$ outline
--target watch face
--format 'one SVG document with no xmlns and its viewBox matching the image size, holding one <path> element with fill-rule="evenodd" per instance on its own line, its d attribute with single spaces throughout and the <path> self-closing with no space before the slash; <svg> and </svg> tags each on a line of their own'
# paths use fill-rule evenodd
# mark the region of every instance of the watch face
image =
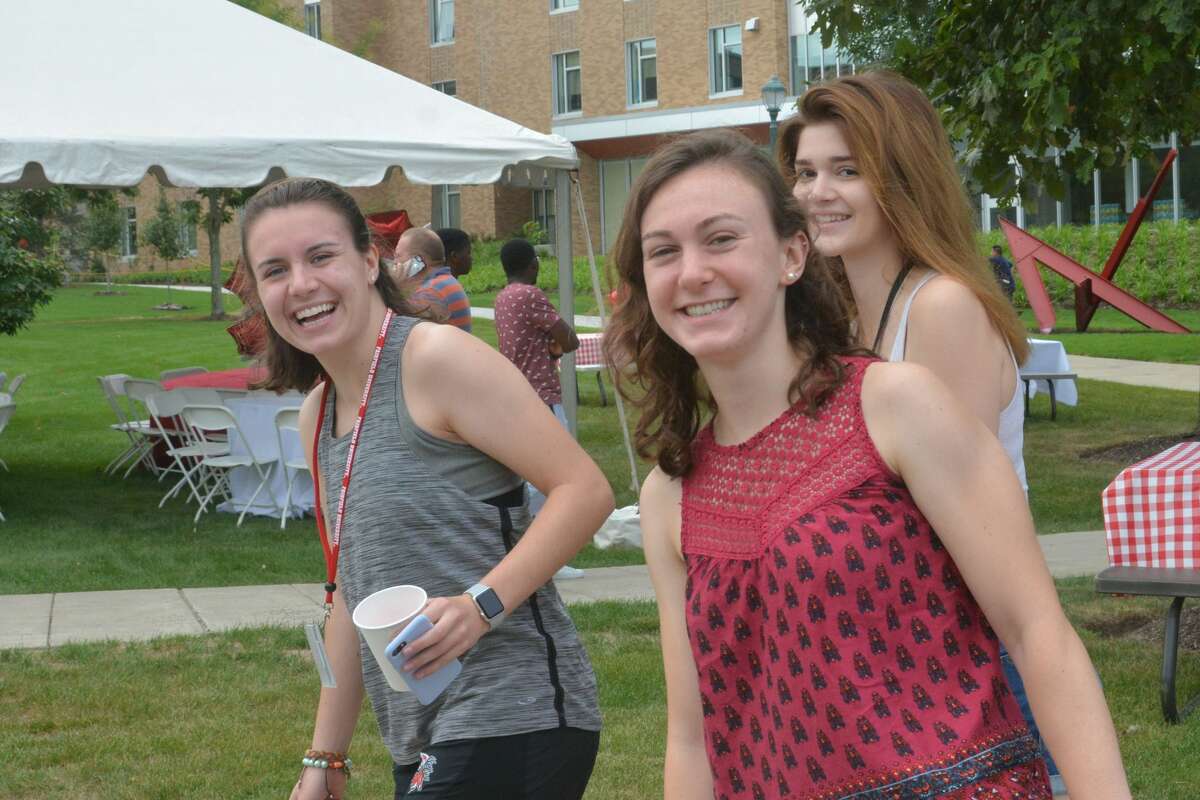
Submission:
<svg viewBox="0 0 1200 800">
<path fill-rule="evenodd" d="M 487 618 L 491 619 L 501 614 L 504 610 L 504 606 L 496 594 L 493 589 L 488 589 L 475 597 L 476 602 Z"/>
</svg>

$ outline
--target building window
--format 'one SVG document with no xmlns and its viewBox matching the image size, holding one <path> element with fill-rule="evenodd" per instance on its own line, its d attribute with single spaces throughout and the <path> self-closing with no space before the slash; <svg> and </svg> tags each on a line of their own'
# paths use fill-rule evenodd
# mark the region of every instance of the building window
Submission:
<svg viewBox="0 0 1200 800">
<path fill-rule="evenodd" d="M 627 47 L 627 64 L 628 84 L 627 101 L 630 106 L 657 102 L 656 53 L 656 39 L 651 38 L 630 42 Z"/>
<path fill-rule="evenodd" d="M 742 91 L 742 62 L 741 29 L 739 25 L 725 27 L 711 29 L 709 45 L 710 59 L 710 94 L 715 95 Z"/>
<path fill-rule="evenodd" d="M 187 255 L 195 257 L 198 253 L 198 229 L 199 205 L 194 201 L 185 201 L 180 204 L 182 220 L 180 224 L 179 239 L 182 251 Z"/>
<path fill-rule="evenodd" d="M 621 225 L 624 209 L 632 183 L 642 171 L 648 159 L 643 157 L 615 160 L 605 160 L 600 162 L 601 214 L 601 228 L 602 232 L 601 247 L 602 252 L 608 253 L 614 244 Z"/>
<path fill-rule="evenodd" d="M 136 208 L 132 207 L 123 208 L 124 222 L 121 232 L 120 249 L 121 258 L 131 259 L 136 257 L 138 240 L 137 233 Z"/>
<path fill-rule="evenodd" d="M 454 42 L 454 0 L 430 0 L 430 18 L 431 42 L 435 44 Z"/>
<path fill-rule="evenodd" d="M 579 6 L 579 0 L 551 0 L 551 11 L 576 10 Z"/>
<path fill-rule="evenodd" d="M 437 228 L 450 227 L 461 228 L 461 208 L 460 185 L 434 185 L 433 190 L 432 227 Z"/>
<path fill-rule="evenodd" d="M 532 218 L 547 235 L 547 243 L 555 244 L 555 193 L 553 189 L 534 189 L 532 195 Z"/>
<path fill-rule="evenodd" d="M 441 81 L 432 83 L 432 88 L 447 95 L 456 96 L 456 80 L 449 80 L 447 81 Z"/>
<path fill-rule="evenodd" d="M 322 38 L 321 27 L 320 0 L 306 0 L 304 8 L 305 20 L 305 30 L 308 35 L 319 40 Z"/>
<path fill-rule="evenodd" d="M 856 66 L 848 55 L 838 50 L 836 46 L 823 49 L 820 31 L 814 31 L 815 17 L 811 15 L 806 15 L 799 19 L 800 32 L 790 37 L 791 61 L 791 83 L 793 93 L 799 95 L 811 84 L 843 75 L 855 74 Z"/>
<path fill-rule="evenodd" d="M 553 114 L 560 115 L 582 111 L 580 52 L 576 50 L 553 55 L 553 79 L 554 101 Z"/>
</svg>

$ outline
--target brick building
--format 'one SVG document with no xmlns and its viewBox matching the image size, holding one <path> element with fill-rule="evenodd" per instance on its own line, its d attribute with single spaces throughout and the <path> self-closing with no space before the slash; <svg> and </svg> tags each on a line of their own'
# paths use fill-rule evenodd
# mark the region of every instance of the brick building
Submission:
<svg viewBox="0 0 1200 800">
<path fill-rule="evenodd" d="M 759 91 L 772 75 L 781 77 L 788 91 L 787 109 L 804 83 L 851 69 L 807 31 L 807 14 L 792 0 L 286 0 L 311 35 L 534 130 L 562 135 L 576 146 L 581 162 L 579 173 L 594 245 L 605 253 L 614 240 L 630 184 L 656 146 L 669 136 L 701 128 L 736 127 L 766 145 L 769 121 Z M 422 186 L 398 177 L 376 187 L 352 190 L 367 212 L 405 207 L 415 222 L 458 226 L 477 236 L 507 237 L 532 218 L 553 234 L 557 226 L 553 190 L 500 186 Z M 147 180 L 132 212 L 141 220 L 153 214 L 158 189 Z M 237 249 L 236 224 L 223 232 L 222 255 L 230 261 Z M 205 235 L 200 230 L 194 261 L 208 262 Z M 582 252 L 582 227 L 575 223 L 575 252 Z"/>
</svg>

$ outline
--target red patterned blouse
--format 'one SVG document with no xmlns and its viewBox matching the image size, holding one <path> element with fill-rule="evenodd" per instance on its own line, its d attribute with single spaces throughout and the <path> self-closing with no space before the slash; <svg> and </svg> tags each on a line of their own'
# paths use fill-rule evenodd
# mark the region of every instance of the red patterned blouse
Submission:
<svg viewBox="0 0 1200 800">
<path fill-rule="evenodd" d="M 883 461 L 866 431 L 861 408 L 861 380 L 872 359 L 846 358 L 847 378 L 812 418 L 797 404 L 745 443 L 728 447 L 715 444 L 710 425 L 694 441 L 695 466 L 683 482 L 681 543 L 687 566 L 686 612 L 689 637 L 698 673 L 708 753 L 717 798 L 888 798 L 1051 798 L 1045 767 L 1002 675 L 996 638 L 947 551 L 916 506 L 907 488 Z"/>
</svg>

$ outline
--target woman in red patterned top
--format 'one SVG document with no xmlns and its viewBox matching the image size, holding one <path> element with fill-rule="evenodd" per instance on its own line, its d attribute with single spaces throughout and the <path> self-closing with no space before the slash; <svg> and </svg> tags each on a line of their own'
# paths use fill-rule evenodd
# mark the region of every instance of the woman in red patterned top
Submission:
<svg viewBox="0 0 1200 800">
<path fill-rule="evenodd" d="M 821 258 L 810 258 L 802 212 L 772 164 L 748 140 L 729 132 L 708 132 L 677 140 L 652 157 L 632 190 L 613 258 L 628 292 L 605 339 L 610 359 L 633 370 L 622 384 L 644 409 L 636 432 L 639 449 L 659 464 L 642 489 L 641 512 L 647 558 L 658 598 L 668 700 L 665 794 L 669 798 L 1050 798 L 1045 768 L 999 668 L 997 632 L 1024 673 L 1035 712 L 1074 797 L 1129 797 L 1111 720 L 1087 653 L 1060 609 L 1015 472 L 993 435 L 923 366 L 879 363 L 855 348 L 840 296 Z"/>
</svg>

